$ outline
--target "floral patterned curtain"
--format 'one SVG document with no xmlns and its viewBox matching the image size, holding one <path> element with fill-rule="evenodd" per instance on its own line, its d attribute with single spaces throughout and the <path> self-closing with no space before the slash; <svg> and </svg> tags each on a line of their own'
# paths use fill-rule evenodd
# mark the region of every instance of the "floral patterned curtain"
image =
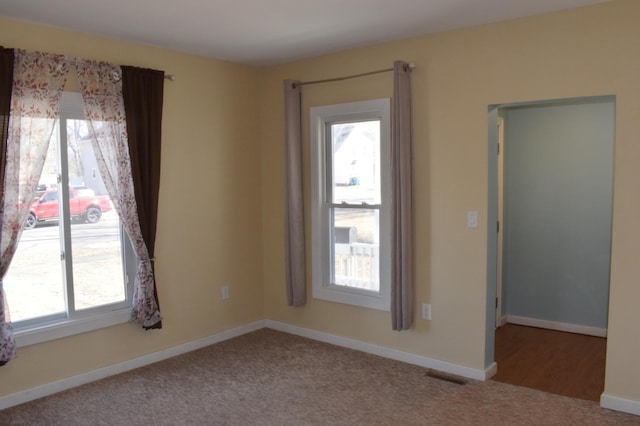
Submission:
<svg viewBox="0 0 640 426">
<path fill-rule="evenodd" d="M 5 171 L 3 183 L 1 204 L 2 218 L 0 242 L 0 302 L 3 298 L 1 278 L 5 276 L 18 244 L 44 164 L 49 144 L 59 112 L 59 100 L 66 81 L 68 70 L 67 60 L 64 56 L 37 52 L 28 52 L 16 49 L 14 53 L 13 85 L 11 95 L 11 105 L 6 150 Z M 0 366 L 15 357 L 15 343 L 11 330 L 6 303 L 0 303 Z"/>
<path fill-rule="evenodd" d="M 6 49 L 0 46 L 0 188 L 3 188 L 6 153 L 6 144 L 8 137 L 8 127 L 11 103 L 11 94 L 13 82 L 14 54 L 14 49 Z M 8 309 L 4 299 L 4 294 L 3 287 L 0 283 L 0 365 L 4 365 L 10 359 L 15 355 L 15 344 L 11 337 L 12 331 L 8 316 Z M 0 212 L 0 224 L 2 220 L 2 212 Z"/>
<path fill-rule="evenodd" d="M 115 208 L 131 241 L 138 260 L 138 271 L 135 279 L 131 318 L 132 322 L 140 323 L 144 328 L 154 328 L 161 320 L 160 312 L 154 295 L 155 285 L 150 255 L 142 236 L 138 216 L 127 137 L 125 113 L 122 92 L 122 72 L 119 66 L 101 62 L 87 61 L 77 61 L 76 68 L 83 96 L 86 119 L 89 123 L 89 128 L 92 139 L 92 143 L 99 169 Z"/>
</svg>

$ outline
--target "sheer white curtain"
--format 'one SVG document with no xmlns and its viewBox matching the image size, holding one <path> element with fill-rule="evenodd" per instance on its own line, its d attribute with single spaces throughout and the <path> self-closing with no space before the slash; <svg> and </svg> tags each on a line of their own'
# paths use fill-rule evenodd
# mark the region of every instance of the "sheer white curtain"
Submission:
<svg viewBox="0 0 640 426">
<path fill-rule="evenodd" d="M 3 181 L 1 206 L 2 218 L 0 244 L 0 366 L 15 357 L 15 341 L 12 334 L 7 306 L 11 302 L 4 300 L 1 280 L 7 272 L 17 247 L 34 195 L 44 164 L 49 144 L 59 112 L 59 100 L 66 81 L 68 70 L 67 60 L 64 56 L 35 52 L 29 52 L 15 49 L 10 115 L 6 150 L 5 173 Z"/>
<path fill-rule="evenodd" d="M 151 260 L 141 232 L 136 203 L 127 136 L 125 113 L 122 91 L 122 72 L 119 66 L 101 62 L 85 61 L 77 61 L 76 68 L 81 87 L 86 117 L 92 139 L 92 143 L 99 169 L 115 208 L 131 241 L 138 260 L 138 271 L 135 278 L 131 317 L 132 322 L 138 323 L 147 328 L 151 328 L 160 322 L 161 318 L 159 309 L 154 296 L 154 281 Z"/>
</svg>

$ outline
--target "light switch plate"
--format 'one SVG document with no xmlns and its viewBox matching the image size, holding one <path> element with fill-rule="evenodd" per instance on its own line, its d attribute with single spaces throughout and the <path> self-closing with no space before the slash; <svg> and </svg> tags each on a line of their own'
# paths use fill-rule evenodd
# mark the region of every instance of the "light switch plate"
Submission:
<svg viewBox="0 0 640 426">
<path fill-rule="evenodd" d="M 477 228 L 478 226 L 478 211 L 468 211 L 467 214 L 467 227 L 470 228 Z"/>
<path fill-rule="evenodd" d="M 423 303 L 422 306 L 422 310 L 421 315 L 423 319 L 427 320 L 431 320 L 431 304 Z"/>
</svg>

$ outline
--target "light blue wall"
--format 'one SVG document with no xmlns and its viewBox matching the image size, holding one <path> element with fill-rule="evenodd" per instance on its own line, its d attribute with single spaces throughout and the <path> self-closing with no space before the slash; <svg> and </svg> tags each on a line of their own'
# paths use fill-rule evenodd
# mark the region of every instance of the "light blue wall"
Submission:
<svg viewBox="0 0 640 426">
<path fill-rule="evenodd" d="M 506 313 L 510 315 L 603 328 L 607 326 L 610 263 L 615 103 L 611 97 L 597 102 L 550 104 L 509 108 L 505 110 L 505 186 L 503 282 L 506 299 Z"/>
</svg>

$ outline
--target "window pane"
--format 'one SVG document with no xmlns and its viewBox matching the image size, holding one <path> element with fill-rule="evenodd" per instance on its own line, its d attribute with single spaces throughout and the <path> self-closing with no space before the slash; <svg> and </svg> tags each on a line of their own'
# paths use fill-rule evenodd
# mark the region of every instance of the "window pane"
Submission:
<svg viewBox="0 0 640 426">
<path fill-rule="evenodd" d="M 379 279 L 379 209 L 348 209 L 334 208 L 332 212 L 332 221 L 334 225 L 332 229 L 333 240 L 332 251 L 333 267 L 331 284 L 375 291 L 380 291 Z"/>
<path fill-rule="evenodd" d="M 9 270 L 3 282 L 10 311 L 11 321 L 15 322 L 58 313 L 64 313 L 66 309 L 64 290 L 60 265 L 60 250 L 58 237 L 59 233 L 57 224 L 26 231 L 23 233 Z"/>
<path fill-rule="evenodd" d="M 22 233 L 19 244 L 8 271 L 3 281 L 12 322 L 16 322 L 66 312 L 66 293 L 60 258 L 61 251 L 58 212 L 57 176 L 58 172 L 58 125 L 56 125 L 49 146 L 39 185 L 31 209 L 31 215 Z"/>
<path fill-rule="evenodd" d="M 380 120 L 368 121 L 331 124 L 331 149 L 332 181 L 331 186 L 333 203 L 357 203 L 380 204 L 381 197 L 380 178 Z"/>
<path fill-rule="evenodd" d="M 103 213 L 99 222 L 73 226 L 71 230 L 72 240 L 75 303 L 77 310 L 124 301 L 126 296 L 123 273 L 120 238 L 120 227 L 118 217 L 113 211 Z M 95 212 L 89 214 L 95 216 Z"/>
<path fill-rule="evenodd" d="M 55 314 L 66 314 L 69 305 L 67 283 L 71 278 L 68 274 L 72 270 L 63 268 L 64 262 L 70 260 L 73 272 L 73 293 L 76 310 L 120 302 L 126 300 L 121 248 L 120 224 L 117 215 L 114 211 L 99 173 L 91 145 L 86 124 L 83 120 L 62 120 L 66 125 L 66 150 L 61 150 L 59 126 L 54 131 L 47 154 L 35 200 L 31 207 L 31 212 L 36 221 L 28 221 L 4 282 L 12 323 L 34 319 Z M 66 155 L 69 183 L 69 210 L 71 217 L 66 220 L 60 220 L 58 175 L 60 175 L 61 156 Z M 66 253 L 66 259 L 61 259 L 63 231 L 63 224 L 70 226 L 71 252 Z"/>
<path fill-rule="evenodd" d="M 77 310 L 124 301 L 126 296 L 123 274 L 120 231 L 120 223 L 117 215 L 113 209 L 102 178 L 97 169 L 97 164 L 85 122 L 80 120 L 68 120 L 67 135 L 68 170 L 70 187 L 69 208 L 74 224 L 71 228 L 75 305 Z"/>
</svg>

